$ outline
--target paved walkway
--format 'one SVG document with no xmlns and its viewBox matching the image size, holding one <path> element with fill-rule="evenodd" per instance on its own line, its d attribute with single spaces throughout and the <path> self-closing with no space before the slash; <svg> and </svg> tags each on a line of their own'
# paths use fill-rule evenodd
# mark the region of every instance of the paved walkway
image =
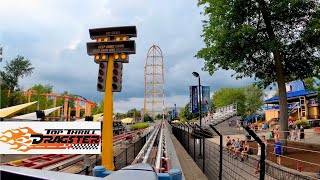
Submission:
<svg viewBox="0 0 320 180">
<path fill-rule="evenodd" d="M 203 174 L 201 170 L 194 161 L 191 157 L 179 142 L 174 136 L 175 135 L 170 134 L 172 142 L 176 151 L 184 176 L 186 180 L 207 180 L 208 178 Z"/>
</svg>

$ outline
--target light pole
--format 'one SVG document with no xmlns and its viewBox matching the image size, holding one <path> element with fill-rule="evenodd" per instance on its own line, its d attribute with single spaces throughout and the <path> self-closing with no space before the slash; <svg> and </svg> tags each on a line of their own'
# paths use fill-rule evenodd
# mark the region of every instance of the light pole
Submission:
<svg viewBox="0 0 320 180">
<path fill-rule="evenodd" d="M 199 115 L 200 127 L 202 127 L 202 119 L 201 121 L 202 116 L 201 118 L 202 113 L 202 109 L 201 104 L 202 106 L 201 102 L 202 104 L 201 95 L 201 82 L 199 73 L 195 72 L 193 72 L 192 75 L 198 78 L 199 82 L 198 84 L 199 88 L 199 102 L 200 100 L 199 107 Z M 201 153 L 202 145 L 201 140 L 203 137 L 200 139 L 200 148 L 199 157 L 203 156 L 202 155 Z"/>
<path fill-rule="evenodd" d="M 177 113 L 176 104 L 174 104 L 175 108 L 175 109 L 174 113 L 175 111 L 174 118 L 177 118 Z"/>
</svg>

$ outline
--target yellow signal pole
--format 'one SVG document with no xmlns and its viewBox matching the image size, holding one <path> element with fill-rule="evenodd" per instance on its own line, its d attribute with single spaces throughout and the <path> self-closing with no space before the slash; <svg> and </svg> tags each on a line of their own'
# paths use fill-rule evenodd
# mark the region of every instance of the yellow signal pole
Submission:
<svg viewBox="0 0 320 180">
<path fill-rule="evenodd" d="M 110 55 L 108 58 L 108 65 L 107 69 L 105 89 L 104 102 L 103 122 L 102 143 L 102 155 L 101 153 L 102 161 L 102 166 L 103 166 L 108 170 L 113 170 L 115 169 L 113 161 L 113 94 L 112 87 L 113 67 L 114 61 L 113 56 Z"/>
</svg>

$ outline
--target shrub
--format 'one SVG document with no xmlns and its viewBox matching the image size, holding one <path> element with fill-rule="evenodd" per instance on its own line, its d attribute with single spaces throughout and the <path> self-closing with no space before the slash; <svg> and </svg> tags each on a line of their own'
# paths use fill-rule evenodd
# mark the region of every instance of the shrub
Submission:
<svg viewBox="0 0 320 180">
<path fill-rule="evenodd" d="M 309 129 L 310 127 L 310 125 L 308 121 L 306 120 L 297 120 L 299 121 L 295 121 L 294 124 L 296 126 L 300 126 L 298 127 L 303 126 L 304 129 Z"/>
<path fill-rule="evenodd" d="M 145 122 L 141 123 L 134 124 L 130 126 L 130 130 L 135 130 L 142 129 L 146 128 L 150 126 L 149 123 Z"/>
</svg>

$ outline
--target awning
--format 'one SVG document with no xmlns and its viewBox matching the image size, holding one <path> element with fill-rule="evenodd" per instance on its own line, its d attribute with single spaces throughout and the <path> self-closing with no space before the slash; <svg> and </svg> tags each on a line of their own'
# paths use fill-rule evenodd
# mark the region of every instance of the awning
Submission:
<svg viewBox="0 0 320 180">
<path fill-rule="evenodd" d="M 32 120 L 37 120 L 37 117 L 36 112 L 32 112 L 34 113 L 31 113 L 19 116 L 13 117 L 13 119 L 21 119 L 25 120 L 23 119 Z M 58 106 L 60 107 L 56 107 L 45 110 L 44 111 L 45 116 L 46 116 L 52 112 L 53 112 L 62 107 L 63 106 Z"/>
<path fill-rule="evenodd" d="M 133 122 L 133 118 L 124 118 L 126 119 L 122 119 L 121 122 L 124 123 L 132 123 Z"/>
<path fill-rule="evenodd" d="M 23 104 L 10 107 L 6 108 L 0 109 L 0 118 L 3 118 L 15 113 L 16 113 L 21 110 L 27 107 L 36 103 L 38 102 L 36 101 L 34 102 L 32 102 Z"/>
<path fill-rule="evenodd" d="M 287 93 L 287 99 L 288 101 L 296 99 L 300 97 L 301 96 L 311 97 L 315 97 L 319 94 L 315 91 L 299 90 L 300 91 L 296 91 Z M 272 103 L 278 104 L 279 102 L 279 96 L 275 96 L 271 98 L 264 101 L 265 104 L 274 104 Z"/>
</svg>

